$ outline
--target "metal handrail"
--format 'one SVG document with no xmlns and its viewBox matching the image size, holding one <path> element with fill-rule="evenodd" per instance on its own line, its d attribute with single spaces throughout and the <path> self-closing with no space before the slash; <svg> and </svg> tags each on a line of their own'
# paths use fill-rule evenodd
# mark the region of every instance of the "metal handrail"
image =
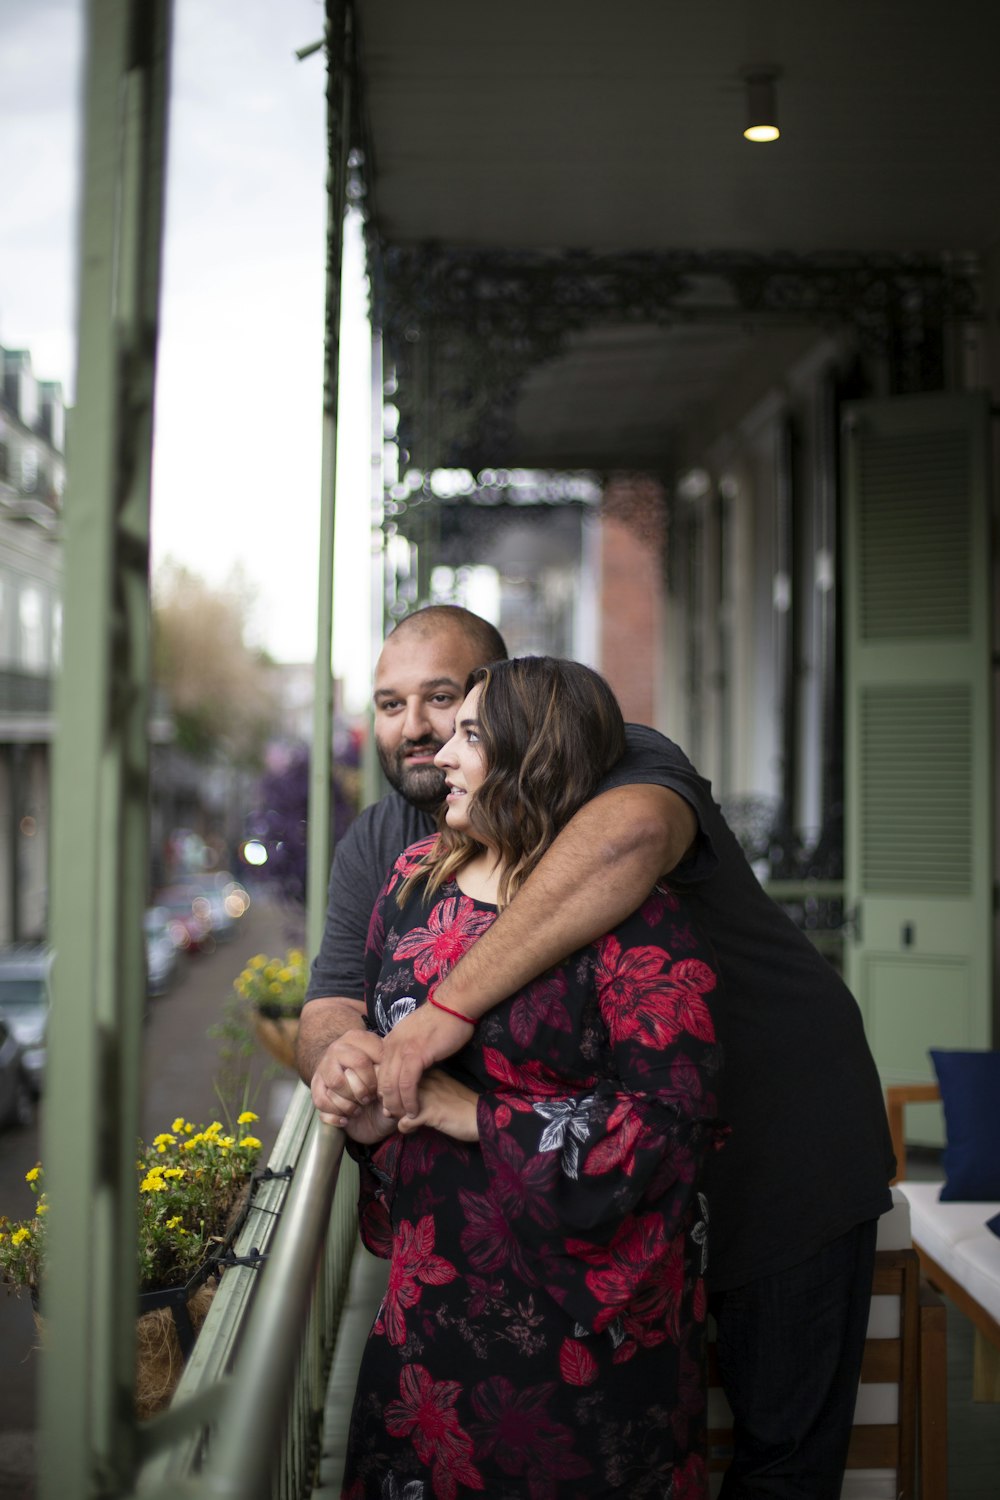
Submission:
<svg viewBox="0 0 1000 1500">
<path fill-rule="evenodd" d="M 322 1242 L 330 1217 L 339 1162 L 344 1146 L 343 1134 L 317 1119 L 286 1206 L 271 1265 L 264 1277 L 248 1323 L 246 1347 L 237 1364 L 236 1376 L 220 1418 L 218 1435 L 201 1488 L 206 1495 L 234 1497 L 240 1500 L 266 1500 L 275 1453 L 279 1449 L 288 1398 L 302 1344 L 313 1285 L 318 1271 Z"/>
<path fill-rule="evenodd" d="M 270 1204 L 249 1220 L 236 1246 L 237 1256 L 247 1257 L 255 1246 L 268 1256 L 263 1271 L 239 1266 L 226 1272 L 170 1410 L 146 1425 L 141 1441 L 151 1457 L 136 1489 L 142 1500 L 221 1500 L 265 1500 L 274 1495 L 302 1493 L 310 1481 L 307 1427 L 319 1409 L 308 1411 L 297 1432 L 295 1404 L 303 1378 L 313 1385 L 324 1383 L 356 1236 L 356 1185 L 353 1173 L 340 1174 L 345 1142 L 342 1132 L 318 1121 L 307 1090 L 298 1086 L 271 1158 L 273 1172 L 292 1165 L 292 1183 L 275 1178 L 273 1185 L 284 1198 L 276 1228 Z M 316 1340 L 324 1346 L 318 1356 L 310 1347 Z"/>
</svg>

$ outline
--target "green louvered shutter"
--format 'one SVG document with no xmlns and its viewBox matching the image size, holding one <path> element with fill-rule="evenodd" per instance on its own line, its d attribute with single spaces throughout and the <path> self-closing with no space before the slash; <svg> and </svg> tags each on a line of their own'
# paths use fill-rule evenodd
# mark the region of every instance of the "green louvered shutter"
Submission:
<svg viewBox="0 0 1000 1500">
<path fill-rule="evenodd" d="M 885 1083 L 931 1080 L 930 1047 L 975 1048 L 991 1046 L 992 926 L 992 718 L 990 672 L 990 540 L 988 482 L 989 415 L 985 397 L 942 394 L 853 403 L 846 409 L 844 431 L 845 502 L 847 894 L 855 920 L 846 951 L 847 979 L 861 1005 L 872 1049 Z M 922 1120 L 915 1115 L 915 1139 L 936 1139 L 936 1115 L 928 1108 Z"/>
</svg>

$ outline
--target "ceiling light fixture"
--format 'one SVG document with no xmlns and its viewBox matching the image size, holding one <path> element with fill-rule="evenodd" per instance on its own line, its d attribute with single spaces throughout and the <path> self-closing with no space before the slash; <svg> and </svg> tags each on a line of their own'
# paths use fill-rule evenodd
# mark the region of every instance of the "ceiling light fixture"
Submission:
<svg viewBox="0 0 1000 1500">
<path fill-rule="evenodd" d="M 777 119 L 775 80 L 780 76 L 780 70 L 772 66 L 756 65 L 742 69 L 747 91 L 747 123 L 743 133 L 746 139 L 755 142 L 766 142 L 778 139 L 780 135 Z"/>
</svg>

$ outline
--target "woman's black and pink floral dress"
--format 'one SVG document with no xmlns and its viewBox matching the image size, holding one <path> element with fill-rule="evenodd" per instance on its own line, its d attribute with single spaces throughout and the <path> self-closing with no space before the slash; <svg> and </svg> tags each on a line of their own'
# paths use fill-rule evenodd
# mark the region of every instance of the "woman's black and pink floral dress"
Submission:
<svg viewBox="0 0 1000 1500">
<path fill-rule="evenodd" d="M 706 998 L 717 984 L 712 960 L 672 891 L 657 889 L 636 914 L 489 1013 L 448 1068 L 478 1092 L 479 1144 L 463 1144 L 429 1128 L 354 1152 L 361 1162 L 361 1231 L 368 1248 L 391 1261 L 387 1292 L 366 1346 L 353 1413 L 343 1500 L 446 1500 L 474 1495 L 554 1500 L 602 1496 L 700 1498 L 707 1492 L 703 1451 L 703 1346 L 706 1209 L 696 1184 L 701 1159 L 719 1138 L 715 1096 L 720 1059 Z M 367 997 L 369 1023 L 383 1035 L 426 996 L 495 918 L 495 911 L 447 884 L 428 907 L 421 888 L 399 909 L 394 892 L 433 840 L 423 840 L 401 855 L 374 912 L 369 937 Z"/>
</svg>

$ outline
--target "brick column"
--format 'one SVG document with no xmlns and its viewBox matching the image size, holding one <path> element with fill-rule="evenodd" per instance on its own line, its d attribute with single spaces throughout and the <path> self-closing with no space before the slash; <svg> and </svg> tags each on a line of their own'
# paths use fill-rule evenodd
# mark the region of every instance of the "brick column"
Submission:
<svg viewBox="0 0 1000 1500">
<path fill-rule="evenodd" d="M 656 724 L 659 699 L 659 666 L 665 615 L 664 583 L 665 507 L 662 484 L 648 475 L 629 475 L 611 477 L 605 489 L 601 514 L 600 669 L 618 696 L 626 720 L 652 725 Z"/>
</svg>

